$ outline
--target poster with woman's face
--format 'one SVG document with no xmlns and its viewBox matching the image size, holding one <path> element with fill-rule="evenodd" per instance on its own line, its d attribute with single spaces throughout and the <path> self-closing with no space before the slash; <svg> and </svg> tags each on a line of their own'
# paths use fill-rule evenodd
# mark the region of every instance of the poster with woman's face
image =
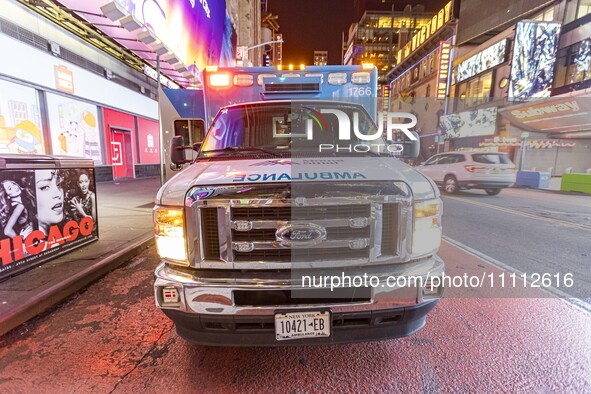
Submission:
<svg viewBox="0 0 591 394">
<path fill-rule="evenodd" d="M 38 169 L 34 170 L 0 170 L 0 279 L 50 260 L 57 255 L 98 239 L 98 228 L 94 169 Z"/>
</svg>

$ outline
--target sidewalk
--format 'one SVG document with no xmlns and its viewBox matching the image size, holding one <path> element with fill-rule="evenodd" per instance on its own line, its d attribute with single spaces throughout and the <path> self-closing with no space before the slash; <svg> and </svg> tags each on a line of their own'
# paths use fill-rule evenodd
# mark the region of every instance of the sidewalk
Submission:
<svg viewBox="0 0 591 394">
<path fill-rule="evenodd" d="M 0 336 L 60 302 L 130 259 L 153 242 L 153 227 L 151 214 L 156 194 L 160 186 L 160 178 L 147 178 L 101 183 L 97 183 L 97 193 L 99 240 L 48 262 L 0 282 Z"/>
</svg>

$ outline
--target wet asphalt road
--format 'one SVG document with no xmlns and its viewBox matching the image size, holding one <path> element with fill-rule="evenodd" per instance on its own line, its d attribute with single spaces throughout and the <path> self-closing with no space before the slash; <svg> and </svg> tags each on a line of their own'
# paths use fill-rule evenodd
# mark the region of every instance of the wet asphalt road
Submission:
<svg viewBox="0 0 591 394">
<path fill-rule="evenodd" d="M 456 392 L 591 392 L 591 313 L 534 288 L 525 295 L 512 289 L 499 290 L 493 287 L 452 289 L 430 314 L 423 329 L 411 337 L 379 342 L 345 345 L 278 348 L 217 348 L 191 345 L 178 337 L 171 322 L 154 306 L 152 291 L 152 272 L 157 260 L 153 247 L 55 309 L 0 338 L 0 393 L 103 393 L 172 392 L 181 393 L 210 392 Z M 572 230 L 563 224 L 547 222 L 514 214 L 460 200 L 471 200 L 507 208 L 526 191 L 512 190 L 495 198 L 482 198 L 463 194 L 445 199 L 445 233 L 450 238 L 486 252 L 499 261 L 509 255 L 510 239 L 525 231 L 510 232 L 507 221 L 514 220 L 513 226 L 525 222 L 525 228 L 540 234 Z M 449 275 L 502 275 L 503 271 L 494 264 L 448 242 L 443 242 L 439 255 L 445 260 Z M 472 222 L 465 217 L 475 215 L 474 207 L 481 217 L 474 222 L 496 241 L 477 243 L 470 236 L 474 228 L 458 233 L 459 224 Z M 545 257 L 546 249 L 530 252 L 532 259 Z M 489 215 L 494 224 L 482 225 Z M 575 256 L 569 264 L 580 262 Z"/>
<path fill-rule="evenodd" d="M 573 279 L 573 287 L 567 287 L 562 279 L 558 290 L 571 296 L 579 298 L 591 304 L 591 196 L 579 195 L 569 195 L 526 189 L 505 189 L 497 196 L 489 196 L 480 191 L 466 191 L 452 196 L 444 195 L 444 216 L 443 221 L 444 235 L 523 273 L 551 274 L 555 280 L 558 273 L 560 279 L 570 273 Z M 553 287 L 558 285 L 554 279 Z"/>
<path fill-rule="evenodd" d="M 26 324 L 0 339 L 0 393 L 103 393 L 172 392 L 181 393 L 210 392 L 442 392 L 457 391 L 480 392 L 589 392 L 591 388 L 591 315 L 559 300 L 550 298 L 491 298 L 468 292 L 465 298 L 446 298 L 432 311 L 424 328 L 411 337 L 379 342 L 345 345 L 278 348 L 216 348 L 191 345 L 178 337 L 171 322 L 154 307 L 150 277 L 156 255 L 152 248 L 125 267 L 118 269 L 57 309 Z M 444 242 L 440 254 L 450 265 L 450 274 L 494 269 L 482 261 Z"/>
</svg>

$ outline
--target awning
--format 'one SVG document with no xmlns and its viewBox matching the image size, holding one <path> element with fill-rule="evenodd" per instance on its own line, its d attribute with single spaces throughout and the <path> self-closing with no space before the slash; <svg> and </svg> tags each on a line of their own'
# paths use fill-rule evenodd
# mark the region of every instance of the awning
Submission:
<svg viewBox="0 0 591 394">
<path fill-rule="evenodd" d="M 591 97 L 587 96 L 576 96 L 562 97 L 559 96 L 541 100 L 537 99 L 532 99 L 527 102 L 503 108 L 499 108 L 499 112 L 504 116 L 515 126 L 523 130 L 528 131 L 547 133 L 549 138 L 591 138 Z"/>
</svg>

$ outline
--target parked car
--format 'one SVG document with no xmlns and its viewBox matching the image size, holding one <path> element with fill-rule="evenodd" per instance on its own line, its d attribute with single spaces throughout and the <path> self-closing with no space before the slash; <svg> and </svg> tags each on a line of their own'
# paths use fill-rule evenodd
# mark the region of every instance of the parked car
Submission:
<svg viewBox="0 0 591 394">
<path fill-rule="evenodd" d="M 460 152 L 451 152 L 438 154 L 433 156 L 416 168 L 428 176 L 447 193 L 453 194 L 462 189 L 483 189 L 489 195 L 496 195 L 500 193 L 501 189 L 512 186 L 516 180 L 515 165 L 505 153 L 474 151 L 464 151 Z"/>
</svg>

